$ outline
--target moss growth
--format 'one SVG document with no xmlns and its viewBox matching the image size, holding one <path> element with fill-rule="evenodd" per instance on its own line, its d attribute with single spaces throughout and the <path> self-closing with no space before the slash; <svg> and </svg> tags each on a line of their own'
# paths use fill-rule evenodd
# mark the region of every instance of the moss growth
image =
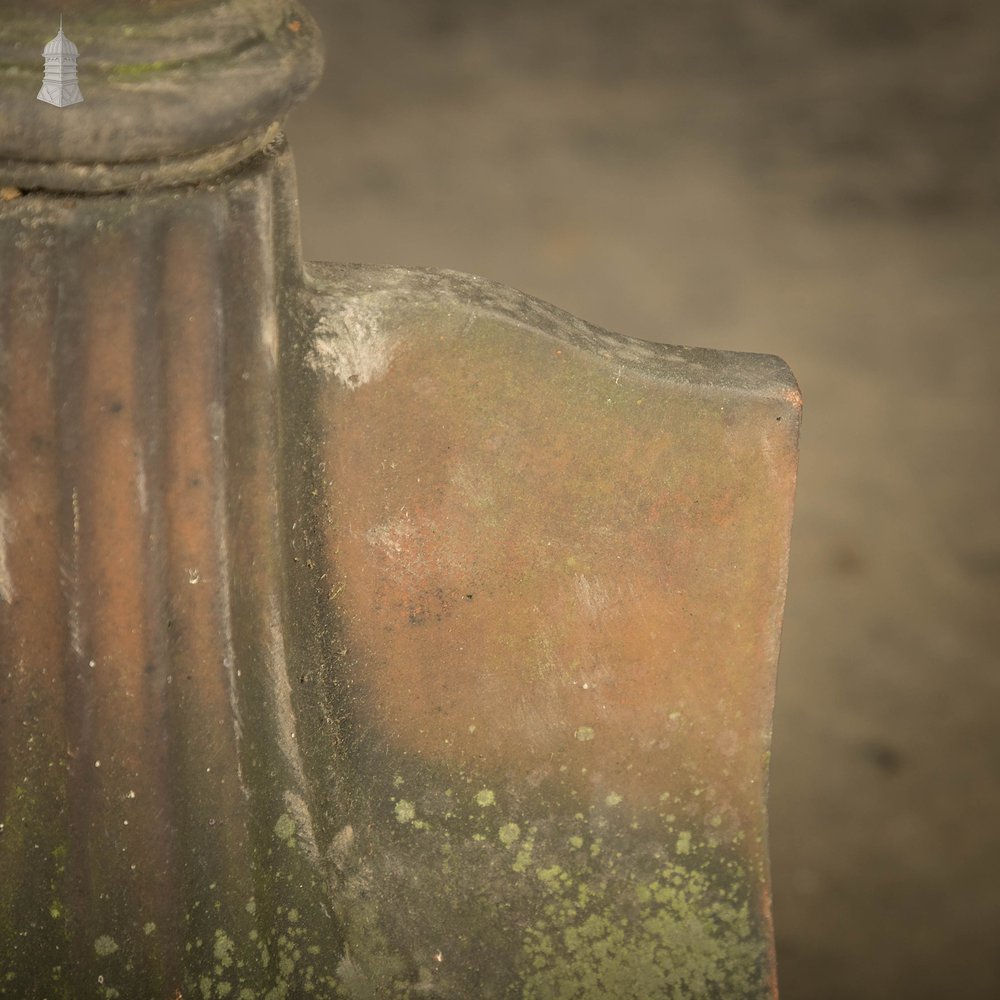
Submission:
<svg viewBox="0 0 1000 1000">
<path fill-rule="evenodd" d="M 142 77 L 147 75 L 182 66 L 185 62 L 177 61 L 164 61 L 160 60 L 145 63 L 125 64 L 116 65 L 109 71 L 108 76 L 109 81 Z"/>
</svg>

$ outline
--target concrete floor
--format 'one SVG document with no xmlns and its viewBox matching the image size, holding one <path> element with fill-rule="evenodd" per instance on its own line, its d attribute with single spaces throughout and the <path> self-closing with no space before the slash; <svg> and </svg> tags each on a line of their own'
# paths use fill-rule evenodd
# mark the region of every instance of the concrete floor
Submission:
<svg viewBox="0 0 1000 1000">
<path fill-rule="evenodd" d="M 1000 8 L 986 0 L 673 1 L 669 0 L 311 0 L 328 42 L 328 70 L 320 90 L 288 125 L 299 168 L 307 258 L 454 267 L 504 281 L 614 330 L 652 340 L 781 354 L 800 378 L 806 401 L 800 481 L 776 715 L 771 796 L 773 870 L 780 974 L 784 1000 L 1000 997 L 1000 734 L 997 727 L 1000 684 L 1000 120 Z"/>
</svg>

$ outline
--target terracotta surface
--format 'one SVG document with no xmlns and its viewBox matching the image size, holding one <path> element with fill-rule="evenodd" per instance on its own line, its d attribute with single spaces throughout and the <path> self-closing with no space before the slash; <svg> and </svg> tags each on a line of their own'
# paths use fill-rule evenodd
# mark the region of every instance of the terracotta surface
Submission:
<svg viewBox="0 0 1000 1000">
<path fill-rule="evenodd" d="M 195 981 L 193 967 L 213 969 L 217 930 L 232 941 L 291 905 L 298 889 L 275 898 L 266 887 L 287 877 L 309 886 L 292 862 L 277 872 L 257 861 L 296 788 L 294 762 L 281 754 L 288 713 L 282 714 L 280 650 L 273 649 L 280 577 L 273 518 L 277 502 L 274 434 L 275 334 L 270 160 L 265 159 L 216 192 L 192 188 L 132 202 L 26 195 L 7 204 L 4 215 L 2 424 L 3 584 L 0 624 L 3 691 L 0 706 L 2 965 L 0 992 L 19 997 L 44 987 L 84 995 L 144 990 L 171 997 L 176 986 Z M 239 972 L 246 985 L 262 980 L 258 947 Z M 262 300 L 246 296 L 242 282 L 251 282 Z"/>
<path fill-rule="evenodd" d="M 357 774 L 341 777 L 340 831 L 364 858 L 358 876 L 392 891 L 374 906 L 391 948 L 450 955 L 448 966 L 427 964 L 440 991 L 465 996 L 474 988 L 546 997 L 564 980 L 568 996 L 626 995 L 705 996 L 702 974 L 732 995 L 761 996 L 773 990 L 764 798 L 775 664 L 795 469 L 799 400 L 794 382 L 778 359 L 659 347 L 608 335 L 508 289 L 454 273 L 316 266 L 309 273 L 320 302 L 313 330 L 294 355 L 318 385 L 290 364 L 300 402 L 316 395 L 309 415 L 291 421 L 291 437 L 316 441 L 318 509 L 297 511 L 295 523 L 314 539 L 295 558 L 328 592 L 342 630 L 327 640 L 327 678 L 299 678 L 326 706 L 316 723 Z M 537 882 L 553 871 L 564 894 L 601 892 L 601 906 L 561 914 L 559 935 L 593 920 L 629 922 L 628 942 L 534 953 L 532 936 L 548 942 L 555 926 Z M 673 878 L 692 880 L 691 907 L 663 896 L 657 918 L 643 909 L 656 866 L 669 859 Z M 427 907 L 428 886 L 442 886 L 446 903 L 459 883 L 472 895 L 461 918 Z M 677 949 L 684 925 L 699 939 L 697 969 Z M 454 856 L 463 840 L 476 854 Z M 357 922 L 346 908 L 348 938 Z"/>
<path fill-rule="evenodd" d="M 613 335 L 508 288 L 454 272 L 301 264 L 291 156 L 278 140 L 226 173 L 178 186 L 165 166 L 161 185 L 102 195 L 13 190 L 0 221 L 0 996 L 323 997 L 631 998 L 772 997 L 775 993 L 765 807 L 770 724 L 796 464 L 800 396 L 780 359 L 653 345 Z"/>
<path fill-rule="evenodd" d="M 769 811 L 779 978 L 785 1000 L 995 999 L 1000 993 L 995 929 L 1000 926 L 998 664 L 1000 645 L 1000 463 L 995 459 L 1000 418 L 1000 197 L 996 110 L 1000 105 L 1000 6 L 990 0 L 877 0 L 660 2 L 387 0 L 377 4 L 317 4 L 314 9 L 328 43 L 327 71 L 318 90 L 287 125 L 299 175 L 306 259 L 390 262 L 462 268 L 530 292 L 603 326 L 652 340 L 778 354 L 788 361 L 804 389 L 806 408 L 776 706 Z"/>
<path fill-rule="evenodd" d="M 595 355 L 570 342 L 522 328 L 477 306 L 472 284 L 453 292 L 444 278 L 438 290 L 424 290 L 424 309 L 392 309 L 407 287 L 368 291 L 339 309 L 345 335 L 360 337 L 359 349 L 382 354 L 386 371 L 373 373 L 362 358 L 324 408 L 324 448 L 333 494 L 329 538 L 350 635 L 366 650 L 354 680 L 369 691 L 373 710 L 398 743 L 432 759 L 457 763 L 504 760 L 514 773 L 568 767 L 567 782 L 588 799 L 619 792 L 640 811 L 668 791 L 688 800 L 711 779 L 709 810 L 735 830 L 761 813 L 763 762 L 769 743 L 777 619 L 780 613 L 798 418 L 795 387 L 777 370 L 772 384 L 742 396 L 698 387 L 700 364 L 648 351 L 659 370 L 640 370 L 625 349 Z M 312 362 L 323 372 L 333 365 L 320 338 Z"/>
</svg>

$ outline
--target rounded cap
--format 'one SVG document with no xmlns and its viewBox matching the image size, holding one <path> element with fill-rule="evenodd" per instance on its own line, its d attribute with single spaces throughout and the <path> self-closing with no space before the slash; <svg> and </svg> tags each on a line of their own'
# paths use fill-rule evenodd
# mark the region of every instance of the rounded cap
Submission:
<svg viewBox="0 0 1000 1000">
<path fill-rule="evenodd" d="M 13 11 L 0 19 L 0 122 L 0 185 L 71 191 L 108 191 L 193 182 L 220 172 L 272 143 L 289 111 L 313 89 L 322 71 L 322 44 L 316 23 L 298 3 L 279 0 L 37 0 L 29 5 L 0 0 Z M 45 68 L 38 56 L 40 45 L 59 21 L 60 9 L 65 10 L 75 41 L 60 32 L 45 47 L 44 53 L 78 55 L 79 82 L 86 101 L 67 107 L 53 107 L 35 99 Z"/>
<path fill-rule="evenodd" d="M 78 56 L 78 50 L 76 45 L 66 37 L 61 27 L 58 34 L 47 43 L 43 50 L 43 55 L 65 55 Z"/>
</svg>

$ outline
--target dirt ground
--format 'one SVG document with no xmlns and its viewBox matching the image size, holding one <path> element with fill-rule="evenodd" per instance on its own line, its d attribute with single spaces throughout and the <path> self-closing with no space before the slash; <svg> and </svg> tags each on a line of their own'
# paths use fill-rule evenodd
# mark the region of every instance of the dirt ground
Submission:
<svg viewBox="0 0 1000 1000">
<path fill-rule="evenodd" d="M 288 125 L 298 167 L 308 258 L 447 266 L 501 280 L 611 329 L 650 340 L 780 354 L 792 365 L 806 397 L 800 480 L 775 724 L 771 801 L 773 872 L 780 976 L 784 1000 L 990 998 L 1000 997 L 1000 701 L 1000 52 L 1000 7 L 986 0 L 700 0 L 683 4 L 669 0 L 311 0 L 327 39 L 328 69 L 319 91 Z"/>
</svg>

